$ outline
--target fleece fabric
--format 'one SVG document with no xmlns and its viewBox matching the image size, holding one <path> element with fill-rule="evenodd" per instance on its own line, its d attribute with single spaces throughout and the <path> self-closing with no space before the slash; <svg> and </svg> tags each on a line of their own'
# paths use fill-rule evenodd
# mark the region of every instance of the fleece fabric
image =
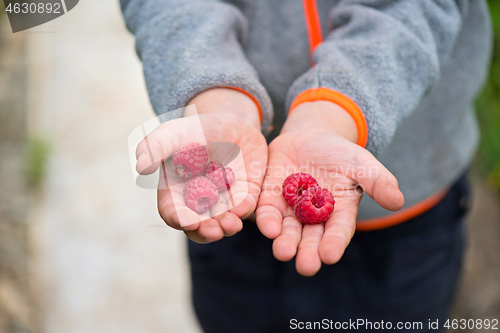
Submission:
<svg viewBox="0 0 500 333">
<path fill-rule="evenodd" d="M 474 100 L 486 77 L 492 46 L 491 25 L 486 2 L 482 0 L 317 0 L 324 41 L 315 51 L 312 60 L 317 64 L 312 68 L 302 0 L 120 0 L 127 26 L 136 38 L 136 50 L 143 63 L 147 87 L 154 110 L 170 119 L 182 116 L 179 112 L 171 111 L 185 106 L 190 99 L 207 89 L 232 86 L 244 89 L 258 100 L 263 112 L 262 131 L 270 140 L 279 133 L 294 98 L 307 89 L 323 87 L 338 91 L 349 97 L 362 109 L 368 125 L 367 148 L 397 177 L 408 207 L 451 185 L 469 165 L 478 142 L 478 128 L 473 106 Z M 391 215 L 367 196 L 363 196 L 358 216 L 360 220 Z"/>
</svg>

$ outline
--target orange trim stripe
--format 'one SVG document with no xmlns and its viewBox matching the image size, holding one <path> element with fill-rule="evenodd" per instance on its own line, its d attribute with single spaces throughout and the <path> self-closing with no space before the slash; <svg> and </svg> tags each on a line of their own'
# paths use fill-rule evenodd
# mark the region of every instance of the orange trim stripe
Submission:
<svg viewBox="0 0 500 333">
<path fill-rule="evenodd" d="M 352 117 L 356 124 L 358 132 L 358 139 L 357 144 L 363 148 L 366 146 L 368 135 L 368 129 L 365 117 L 358 105 L 347 96 L 337 91 L 327 88 L 313 88 L 304 91 L 297 96 L 292 103 L 289 112 L 290 115 L 294 108 L 303 103 L 323 100 L 332 102 L 340 106 L 348 112 Z"/>
<path fill-rule="evenodd" d="M 384 217 L 362 220 L 357 220 L 356 231 L 373 231 L 388 228 L 403 223 L 424 213 L 436 205 L 446 196 L 450 189 L 444 189 L 436 193 L 412 206 L 401 210 L 388 216 Z"/>
<path fill-rule="evenodd" d="M 303 0 L 303 4 L 306 24 L 308 32 L 308 36 L 310 45 L 310 53 L 312 57 L 314 51 L 321 43 L 323 39 L 322 36 L 321 26 L 318 12 L 317 7 L 316 0 Z"/>
<path fill-rule="evenodd" d="M 262 109 L 258 100 L 251 94 L 245 90 L 237 87 L 231 86 L 227 86 L 223 88 L 227 88 L 235 90 L 243 93 L 252 99 L 253 101 L 256 105 L 258 109 L 260 121 L 261 124 L 263 120 L 263 114 Z"/>
</svg>

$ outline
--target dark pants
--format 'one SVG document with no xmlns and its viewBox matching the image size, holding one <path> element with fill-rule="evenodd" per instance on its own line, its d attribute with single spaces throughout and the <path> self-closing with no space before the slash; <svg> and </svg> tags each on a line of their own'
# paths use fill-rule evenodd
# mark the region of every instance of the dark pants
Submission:
<svg viewBox="0 0 500 333">
<path fill-rule="evenodd" d="M 340 323 L 361 319 L 371 322 L 372 326 L 359 326 L 358 331 L 377 331 L 376 322 L 391 322 L 394 331 L 427 331 L 429 323 L 438 320 L 441 330 L 451 305 L 461 266 L 464 243 L 464 218 L 470 198 L 467 181 L 464 176 L 454 185 L 449 193 L 439 204 L 420 216 L 402 224 L 384 230 L 356 233 L 339 263 L 330 266 L 324 265 L 314 277 L 302 277 L 296 272 L 294 260 L 284 263 L 274 259 L 272 252 L 272 241 L 264 237 L 253 223 L 245 222 L 243 230 L 236 235 L 208 245 L 201 245 L 189 241 L 189 254 L 191 262 L 193 288 L 192 293 L 195 310 L 204 331 L 208 333 L 243 332 L 255 333 L 297 331 L 290 328 L 316 321 L 333 328 Z M 398 322 L 422 322 L 422 330 L 395 329 Z"/>
</svg>

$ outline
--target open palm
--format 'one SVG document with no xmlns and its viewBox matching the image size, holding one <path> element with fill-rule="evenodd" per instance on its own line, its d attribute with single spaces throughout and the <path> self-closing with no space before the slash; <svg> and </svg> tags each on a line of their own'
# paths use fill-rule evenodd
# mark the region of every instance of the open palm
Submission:
<svg viewBox="0 0 500 333">
<path fill-rule="evenodd" d="M 354 234 L 359 203 L 364 191 L 384 208 L 392 210 L 400 209 L 404 203 L 404 198 L 398 187 L 397 180 L 371 153 L 341 136 L 329 131 L 311 131 L 305 132 L 297 131 L 283 133 L 270 144 L 268 166 L 256 214 L 256 218 L 259 229 L 266 237 L 274 239 L 273 251 L 276 258 L 283 261 L 291 260 L 296 254 L 296 268 L 299 273 L 308 276 L 313 275 L 321 268 L 321 263 L 332 264 L 339 260 Z M 319 185 L 330 190 L 335 198 L 335 210 L 325 224 L 304 225 L 297 220 L 292 209 L 281 195 L 282 183 L 288 175 L 295 172 L 304 172 L 312 174 L 318 181 Z"/>
<path fill-rule="evenodd" d="M 183 230 L 191 240 L 201 243 L 208 243 L 236 233 L 242 229 L 242 219 L 246 218 L 255 210 L 263 180 L 263 171 L 267 164 L 267 145 L 265 139 L 257 128 L 241 123 L 237 118 L 215 113 L 206 113 L 198 115 L 169 121 L 161 125 L 150 134 L 138 145 L 136 153 L 138 157 L 136 168 L 140 174 L 150 174 L 156 171 L 161 164 L 163 169 L 158 190 L 158 207 L 160 215 L 167 224 L 176 229 Z M 179 149 L 191 142 L 210 142 L 234 143 L 233 147 L 239 146 L 242 158 L 239 163 L 231 165 L 236 176 L 236 182 L 231 188 L 231 199 L 228 195 L 228 191 L 222 194 L 218 204 L 211 208 L 209 213 L 199 215 L 185 206 L 182 196 L 183 183 L 179 186 L 171 186 L 171 182 L 165 182 L 165 178 L 176 177 L 172 170 L 168 170 L 162 162 L 170 157 Z M 181 222 L 179 215 L 183 220 L 202 221 L 188 224 Z M 219 151 L 219 156 L 226 154 L 230 155 L 234 153 L 230 151 Z M 195 130 L 201 124 L 202 130 Z M 234 206 L 230 204 L 236 202 L 240 202 Z M 249 172 L 251 165 L 253 172 Z"/>
</svg>

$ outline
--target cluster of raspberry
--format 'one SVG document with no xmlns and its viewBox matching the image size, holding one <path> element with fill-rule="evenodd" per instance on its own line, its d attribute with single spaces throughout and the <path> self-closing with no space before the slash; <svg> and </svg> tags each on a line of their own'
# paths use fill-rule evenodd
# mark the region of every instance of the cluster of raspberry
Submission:
<svg viewBox="0 0 500 333">
<path fill-rule="evenodd" d="M 305 173 L 295 173 L 288 176 L 285 180 L 282 187 L 282 195 L 288 203 L 294 210 L 295 215 L 299 221 L 305 224 L 317 224 L 326 222 L 331 215 L 334 209 L 335 201 L 331 192 L 327 189 L 320 187 L 317 181 L 312 175 Z"/>
<path fill-rule="evenodd" d="M 203 214 L 218 202 L 220 197 L 220 193 L 229 189 L 231 185 L 235 183 L 235 176 L 233 170 L 217 160 L 209 162 L 209 153 L 207 147 L 196 142 L 194 142 L 183 147 L 176 152 L 173 157 L 173 162 L 177 175 L 182 179 L 187 181 L 183 191 L 184 200 L 187 207 L 199 214 Z"/>
</svg>

